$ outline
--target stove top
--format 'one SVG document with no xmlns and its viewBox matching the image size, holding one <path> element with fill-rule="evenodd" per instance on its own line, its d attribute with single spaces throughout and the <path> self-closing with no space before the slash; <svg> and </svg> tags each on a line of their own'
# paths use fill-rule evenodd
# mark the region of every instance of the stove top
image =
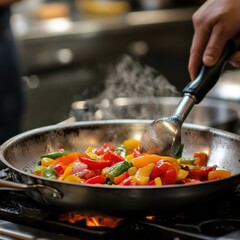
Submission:
<svg viewBox="0 0 240 240">
<path fill-rule="evenodd" d="M 121 239 L 149 239 L 156 240 L 162 239 L 183 240 L 192 239 L 221 240 L 240 239 L 240 193 L 237 192 L 232 196 L 204 205 L 189 206 L 176 212 L 169 210 L 168 214 L 165 210 L 163 215 L 151 217 L 151 220 L 147 219 L 124 219 L 116 228 L 104 227 L 87 227 L 84 219 L 75 223 L 71 223 L 64 221 L 60 221 L 59 216 L 64 212 L 40 204 L 31 199 L 22 192 L 16 191 L 6 191 L 2 190 L 0 197 L 0 239 L 43 239 L 42 236 L 46 239 L 82 239 L 86 240 L 91 239 L 97 240 L 98 239 L 116 240 Z M 0 177 L 6 177 L 7 171 L 3 170 L 0 173 Z"/>
</svg>

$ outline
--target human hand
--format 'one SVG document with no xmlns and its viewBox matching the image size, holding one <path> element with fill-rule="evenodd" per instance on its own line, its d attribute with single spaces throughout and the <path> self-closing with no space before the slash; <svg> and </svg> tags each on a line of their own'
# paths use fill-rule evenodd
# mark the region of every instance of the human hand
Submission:
<svg viewBox="0 0 240 240">
<path fill-rule="evenodd" d="M 232 66 L 236 68 L 240 68 L 240 50 L 238 51 L 236 51 L 229 60 L 229 62 Z M 234 38 L 234 42 L 236 47 L 236 49 L 240 49 L 240 33 L 238 37 Z"/>
<path fill-rule="evenodd" d="M 194 13 L 193 18 L 193 23 L 195 32 L 193 37 L 192 44 L 191 48 L 188 69 L 190 74 L 191 80 L 195 78 L 198 72 L 200 66 L 202 62 L 207 66 L 211 67 L 215 64 L 221 55 L 223 49 L 227 41 L 231 39 L 238 40 L 237 34 L 240 32 L 240 0 L 208 0 Z M 240 67 L 240 52 L 235 52 L 230 60 L 231 64 L 236 67 Z"/>
</svg>

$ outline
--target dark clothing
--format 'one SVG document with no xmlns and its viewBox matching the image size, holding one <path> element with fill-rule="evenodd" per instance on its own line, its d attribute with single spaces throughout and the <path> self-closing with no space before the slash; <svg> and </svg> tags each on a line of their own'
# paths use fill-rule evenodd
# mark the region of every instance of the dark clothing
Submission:
<svg viewBox="0 0 240 240">
<path fill-rule="evenodd" d="M 1 145 L 4 141 L 20 132 L 21 123 L 22 103 L 22 90 L 20 72 L 17 54 L 17 51 L 13 35 L 12 34 L 9 21 L 11 15 L 9 7 L 2 7 L 0 10 L 0 85 L 0 143 Z"/>
</svg>

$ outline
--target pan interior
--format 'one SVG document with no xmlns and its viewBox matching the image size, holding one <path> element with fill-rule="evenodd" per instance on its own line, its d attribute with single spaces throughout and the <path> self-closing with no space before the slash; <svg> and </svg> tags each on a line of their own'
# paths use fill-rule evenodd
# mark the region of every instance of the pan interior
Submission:
<svg viewBox="0 0 240 240">
<path fill-rule="evenodd" d="M 144 121 L 123 120 L 113 121 L 109 121 L 79 122 L 78 123 L 45 127 L 26 132 L 11 139 L 2 145 L 1 152 L 1 157 L 4 164 L 16 170 L 31 174 L 40 159 L 40 155 L 63 148 L 68 151 L 78 151 L 82 152 L 89 146 L 96 147 L 108 142 L 118 145 L 127 139 L 140 139 L 142 132 L 149 121 Z M 223 168 L 229 170 L 234 174 L 240 173 L 239 158 L 240 160 L 240 137 L 234 134 L 219 130 L 192 124 L 184 124 L 182 131 L 182 143 L 185 145 L 183 155 L 185 157 L 192 157 L 193 153 L 197 151 L 203 151 L 209 155 L 208 165 L 216 164 L 219 168 Z"/>
</svg>

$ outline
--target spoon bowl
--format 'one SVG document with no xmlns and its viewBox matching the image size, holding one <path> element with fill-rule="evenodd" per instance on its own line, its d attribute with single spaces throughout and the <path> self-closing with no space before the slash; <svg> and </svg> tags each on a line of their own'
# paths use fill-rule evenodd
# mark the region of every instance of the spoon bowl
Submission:
<svg viewBox="0 0 240 240">
<path fill-rule="evenodd" d="M 182 123 L 179 118 L 175 117 L 166 117 L 154 121 L 154 122 L 147 126 L 145 131 L 142 135 L 141 146 L 143 152 L 154 153 L 160 153 L 163 155 L 170 155 L 175 156 L 181 144 L 181 127 Z"/>
</svg>

